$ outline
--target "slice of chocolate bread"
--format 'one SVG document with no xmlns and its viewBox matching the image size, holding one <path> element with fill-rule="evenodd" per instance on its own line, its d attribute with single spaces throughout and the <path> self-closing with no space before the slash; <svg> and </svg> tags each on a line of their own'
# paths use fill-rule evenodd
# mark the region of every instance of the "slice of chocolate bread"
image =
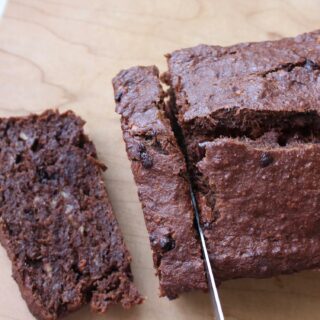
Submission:
<svg viewBox="0 0 320 320">
<path fill-rule="evenodd" d="M 113 80 L 115 95 L 117 106 L 116 111 L 121 114 L 121 125 L 128 155 L 132 165 L 132 170 L 138 189 L 138 193 L 142 206 L 153 252 L 154 265 L 160 280 L 160 295 L 172 298 L 177 297 L 181 292 L 193 289 L 203 289 L 207 287 L 200 247 L 194 227 L 194 216 L 191 203 L 190 193 L 184 157 L 178 146 L 169 121 L 164 112 L 164 93 L 159 82 L 157 67 L 135 67 L 121 72 Z"/>
<path fill-rule="evenodd" d="M 169 71 L 162 77 L 171 87 L 171 115 L 176 123 L 176 129 L 183 138 L 188 160 L 188 164 L 208 242 L 212 264 L 219 279 L 242 277 L 261 277 L 279 273 L 287 273 L 320 266 L 314 251 L 320 242 L 308 226 L 318 218 L 318 194 L 313 190 L 320 189 L 319 177 L 311 181 L 316 184 L 307 198 L 302 190 L 310 188 L 308 179 L 293 180 L 291 188 L 289 183 L 281 181 L 287 171 L 295 179 L 297 173 L 304 174 L 304 169 L 295 167 L 294 157 L 303 157 L 300 164 L 311 166 L 312 174 L 317 174 L 317 161 L 316 156 L 309 160 L 310 150 L 316 150 L 320 139 L 320 30 L 293 38 L 256 43 L 246 43 L 224 48 L 204 45 L 176 51 L 168 56 Z M 279 161 L 267 168 L 252 167 L 252 171 L 248 171 L 248 163 L 256 163 L 256 157 L 272 146 Z M 284 223 L 291 227 L 294 234 L 297 223 L 302 230 L 285 240 L 290 228 L 279 238 L 278 233 Z M 286 192 L 302 202 L 298 207 L 281 199 Z M 268 182 L 273 179 L 278 179 L 278 184 L 271 195 Z M 291 255 L 296 250 L 303 254 L 301 262 L 294 261 Z M 251 140 L 264 144 L 263 148 L 253 149 Z M 297 238 L 305 245 L 304 249 L 295 247 Z M 274 224 L 266 237 L 265 231 L 273 219 Z M 301 224 L 296 210 L 300 210 L 300 215 L 307 220 Z M 229 175 L 234 177 L 237 169 L 240 175 L 230 181 Z M 251 178 L 260 189 L 254 190 Z M 249 184 L 252 188 L 252 196 L 248 197 Z M 283 168 L 276 167 L 276 163 L 283 163 Z M 236 194 L 230 195 L 231 185 Z M 283 219 L 280 223 L 277 214 L 282 215 Z M 218 140 L 224 137 L 237 140 Z M 292 162 L 283 161 L 288 156 Z M 269 163 L 267 157 L 261 162 Z M 306 175 L 311 174 L 306 167 Z M 261 232 L 261 242 L 257 237 Z M 298 144 L 292 147 L 294 140 Z M 255 204 L 258 198 L 261 204 Z M 274 246 L 271 241 L 278 241 Z"/>
<path fill-rule="evenodd" d="M 55 319 L 88 303 L 94 311 L 105 312 L 111 304 L 121 303 L 125 309 L 142 302 L 142 298 L 132 283 L 132 275 L 130 269 L 130 256 L 125 246 L 116 220 L 109 201 L 101 171 L 106 167 L 98 161 L 94 145 L 83 132 L 84 122 L 70 111 L 62 114 L 55 111 L 48 111 L 40 115 L 33 115 L 17 118 L 0 119 L 0 158 L 1 162 L 0 173 L 0 239 L 12 262 L 13 275 L 30 310 L 39 319 L 47 320 Z"/>
</svg>

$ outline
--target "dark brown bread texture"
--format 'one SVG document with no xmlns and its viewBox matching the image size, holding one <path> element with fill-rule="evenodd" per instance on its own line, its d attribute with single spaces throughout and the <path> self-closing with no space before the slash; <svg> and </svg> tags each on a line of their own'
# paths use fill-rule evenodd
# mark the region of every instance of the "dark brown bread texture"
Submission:
<svg viewBox="0 0 320 320">
<path fill-rule="evenodd" d="M 94 145 L 83 132 L 84 122 L 71 111 L 61 114 L 55 111 L 48 111 L 40 115 L 33 115 L 17 118 L 0 119 L 0 159 L 1 163 L 0 172 L 0 239 L 12 262 L 13 275 L 32 313 L 39 319 L 47 320 L 55 319 L 88 303 L 94 311 L 105 312 L 112 304 L 121 303 L 123 307 L 128 308 L 143 301 L 132 283 L 132 275 L 130 269 L 130 257 L 123 240 L 108 198 L 102 175 L 103 164 L 98 161 Z"/>
<path fill-rule="evenodd" d="M 221 280 L 240 277 L 263 277 L 281 273 L 289 273 L 305 269 L 319 267 L 320 263 L 316 252 L 319 248 L 320 240 L 317 235 L 319 214 L 319 198 L 320 182 L 318 156 L 318 144 L 320 140 L 320 30 L 292 38 L 256 43 L 246 43 L 228 47 L 202 45 L 192 48 L 178 50 L 167 56 L 169 71 L 162 77 L 171 87 L 171 112 L 183 137 L 189 163 L 189 168 L 196 193 L 211 260 L 217 278 Z"/>
<path fill-rule="evenodd" d="M 201 123 L 206 131 L 212 132 L 222 127 L 226 129 L 239 128 L 238 120 L 243 124 L 241 116 L 249 112 L 254 115 L 259 111 L 307 112 L 314 109 L 314 105 L 319 103 L 318 87 L 319 83 L 318 75 L 320 66 L 320 31 L 314 32 L 301 35 L 295 38 L 288 38 L 277 41 L 271 41 L 255 43 L 246 43 L 224 48 L 217 46 L 200 45 L 193 48 L 178 50 L 167 56 L 169 68 L 168 78 L 174 90 L 179 121 L 183 127 L 195 125 L 197 129 Z"/>
<path fill-rule="evenodd" d="M 205 234 L 216 273 L 220 280 L 241 277 L 264 277 L 306 269 L 319 268 L 320 264 L 320 144 L 306 143 L 293 143 L 283 147 L 270 145 L 266 143 L 254 144 L 237 139 L 223 138 L 205 144 L 206 156 L 198 165 L 200 171 L 208 181 L 208 185 L 214 190 L 215 198 L 215 220 L 208 217 L 203 217 Z"/>
<path fill-rule="evenodd" d="M 160 280 L 160 295 L 176 298 L 181 292 L 193 289 L 203 289 L 207 287 L 200 247 L 196 235 L 194 227 L 194 215 L 192 210 L 189 186 L 184 158 L 178 146 L 169 121 L 164 112 L 164 93 L 160 85 L 157 67 L 135 67 L 121 72 L 112 80 L 117 104 L 116 111 L 121 114 L 121 123 L 128 156 L 132 164 L 132 170 L 138 189 L 139 198 L 141 202 L 153 252 L 154 265 Z"/>
</svg>

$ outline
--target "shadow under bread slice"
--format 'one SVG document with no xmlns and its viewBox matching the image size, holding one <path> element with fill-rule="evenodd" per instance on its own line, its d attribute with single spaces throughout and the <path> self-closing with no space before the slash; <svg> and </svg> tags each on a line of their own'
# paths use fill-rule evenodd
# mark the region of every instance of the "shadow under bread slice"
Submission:
<svg viewBox="0 0 320 320">
<path fill-rule="evenodd" d="M 178 136 L 182 137 L 183 145 L 188 158 L 188 165 L 197 198 L 210 252 L 211 260 L 217 278 L 223 280 L 239 277 L 261 277 L 313 268 L 320 265 L 314 250 L 320 241 L 309 226 L 318 219 L 318 195 L 316 190 L 320 190 L 320 179 L 316 154 L 320 137 L 320 30 L 292 38 L 256 43 L 245 43 L 227 47 L 201 45 L 196 47 L 176 51 L 168 56 L 169 71 L 162 78 L 170 85 L 171 103 L 171 113 Z M 265 152 L 269 149 L 276 161 L 265 167 L 252 167 L 252 174 L 248 169 L 253 162 Z M 278 232 L 283 224 L 294 226 L 298 223 L 300 230 L 295 239 L 292 234 L 286 241 L 284 230 L 282 239 Z M 296 250 L 296 238 L 305 244 L 302 260 L 298 262 L 293 260 L 291 253 Z M 311 177 L 310 169 L 317 178 L 311 181 L 315 184 L 308 197 L 303 190 L 308 190 L 310 186 L 307 177 L 295 182 L 297 173 Z M 283 194 L 292 194 L 302 202 L 298 209 L 291 201 L 282 202 Z M 279 180 L 271 200 L 268 182 L 273 177 Z M 296 166 L 295 157 L 302 157 L 300 164 L 310 166 L 304 169 Z M 238 192 L 233 198 L 224 187 L 232 188 Z M 239 175 L 231 183 L 227 175 L 235 176 L 236 167 Z M 298 210 L 305 220 L 302 224 L 294 210 Z M 274 224 L 266 237 L 266 229 L 273 220 Z M 282 181 L 286 173 L 293 176 L 288 181 Z M 257 148 L 250 140 L 265 146 Z M 248 197 L 249 184 L 252 188 L 252 196 Z M 278 216 L 283 215 L 283 221 L 279 222 Z M 228 216 L 231 225 L 225 224 Z M 273 241 L 278 241 L 278 246 L 273 246 Z M 285 162 L 286 157 L 291 157 L 291 161 Z M 262 203 L 255 207 L 257 199 Z M 262 162 L 269 163 L 267 156 Z M 254 184 L 261 188 L 255 191 Z M 256 213 L 259 218 L 253 218 Z M 261 240 L 256 234 L 261 234 Z"/>
<path fill-rule="evenodd" d="M 1 162 L 0 173 L 1 200 L 0 207 L 0 239 L 12 263 L 13 276 L 19 285 L 21 293 L 35 317 L 45 320 L 55 319 L 79 308 L 84 304 L 89 303 L 94 311 L 104 312 L 112 305 L 118 303 L 127 308 L 142 302 L 142 298 L 133 284 L 130 266 L 131 258 L 125 246 L 105 188 L 102 172 L 106 167 L 98 161 L 95 147 L 83 130 L 84 121 L 70 111 L 63 113 L 49 110 L 40 115 L 0 119 L 0 158 Z"/>
<path fill-rule="evenodd" d="M 185 159 L 177 143 L 169 121 L 165 114 L 164 94 L 159 81 L 157 67 L 134 67 L 120 72 L 113 80 L 117 113 L 121 114 L 121 126 L 128 156 L 131 161 L 131 166 L 143 211 L 153 253 L 153 259 L 160 283 L 160 295 L 175 298 L 182 292 L 194 289 L 203 289 L 207 287 L 200 247 L 194 226 L 194 215 L 191 202 Z"/>
</svg>

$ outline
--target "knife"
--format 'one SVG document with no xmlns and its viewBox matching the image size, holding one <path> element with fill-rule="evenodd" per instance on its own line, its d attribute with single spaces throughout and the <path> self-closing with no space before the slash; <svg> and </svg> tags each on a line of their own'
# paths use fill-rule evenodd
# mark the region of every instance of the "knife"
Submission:
<svg viewBox="0 0 320 320">
<path fill-rule="evenodd" d="M 191 193 L 192 203 L 195 214 L 198 231 L 200 237 L 201 245 L 205 263 L 207 273 L 207 277 L 211 299 L 214 315 L 216 320 L 224 320 L 224 315 L 222 309 L 220 300 L 214 276 L 211 265 L 207 248 L 203 231 L 200 224 L 200 219 L 197 204 L 192 187 L 191 188 Z"/>
</svg>

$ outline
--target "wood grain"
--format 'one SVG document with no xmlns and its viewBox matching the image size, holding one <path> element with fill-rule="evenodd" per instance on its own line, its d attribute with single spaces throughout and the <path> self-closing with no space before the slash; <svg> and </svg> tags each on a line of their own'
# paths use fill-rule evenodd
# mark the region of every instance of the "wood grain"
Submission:
<svg viewBox="0 0 320 320">
<path fill-rule="evenodd" d="M 319 28 L 320 2 L 315 0 L 259 1 L 234 0 L 226 1 L 174 0 L 160 1 L 136 0 L 10 0 L 4 16 L 0 21 L 0 116 L 25 114 L 42 111 L 48 107 L 56 107 L 62 110 L 71 108 L 87 120 L 86 129 L 96 144 L 101 158 L 109 167 L 105 177 L 112 202 L 134 260 L 133 267 L 136 283 L 143 294 L 148 297 L 144 305 L 128 312 L 116 307 L 112 309 L 106 318 L 113 319 L 147 320 L 151 319 L 186 320 L 192 319 L 201 320 L 212 319 L 211 309 L 207 295 L 202 293 L 187 294 L 175 301 L 170 302 L 157 296 L 158 285 L 151 262 L 151 254 L 142 214 L 122 140 L 118 118 L 114 112 L 114 106 L 111 79 L 120 69 L 139 64 L 145 65 L 156 64 L 162 71 L 166 68 L 163 54 L 178 48 L 204 43 L 226 45 L 242 41 L 272 39 L 293 35 Z M 238 280 L 225 283 L 220 290 L 226 318 L 230 320 L 272 319 L 276 320 L 291 319 L 320 319 L 320 274 L 316 272 L 305 272 L 296 275 L 262 280 Z M 0 247 L 0 320 L 29 320 L 33 318 L 28 311 L 11 276 L 10 264 L 4 250 Z M 66 319 L 72 320 L 103 319 L 84 309 Z"/>
</svg>

